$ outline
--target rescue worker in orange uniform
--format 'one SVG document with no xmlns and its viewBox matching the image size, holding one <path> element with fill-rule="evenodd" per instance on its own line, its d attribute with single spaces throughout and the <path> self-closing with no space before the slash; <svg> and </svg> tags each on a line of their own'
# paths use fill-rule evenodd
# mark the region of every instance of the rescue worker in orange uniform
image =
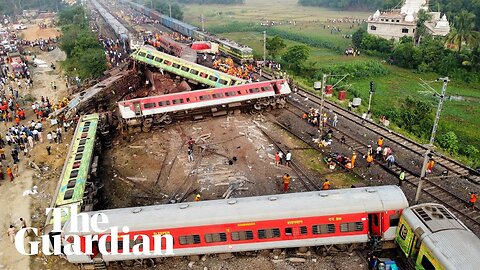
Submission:
<svg viewBox="0 0 480 270">
<path fill-rule="evenodd" d="M 291 176 L 287 173 L 285 173 L 283 177 L 283 191 L 286 192 L 288 191 L 290 182 L 291 180 Z"/>
<path fill-rule="evenodd" d="M 472 207 L 473 210 L 475 208 L 475 204 L 478 198 L 478 193 L 476 192 L 472 192 L 471 191 L 469 201 L 469 205 L 467 206 Z"/>
<path fill-rule="evenodd" d="M 201 200 L 201 195 L 200 194 L 196 194 L 195 198 L 194 199 L 195 202 L 197 202 Z"/>
<path fill-rule="evenodd" d="M 353 152 L 351 160 L 351 164 L 352 166 L 350 167 L 354 168 L 355 166 L 355 162 L 357 157 L 355 152 Z"/>
<path fill-rule="evenodd" d="M 370 154 L 369 154 L 366 159 L 367 163 L 367 168 L 371 168 L 370 167 L 373 162 L 373 156 Z"/>
<path fill-rule="evenodd" d="M 330 185 L 331 185 L 328 179 L 325 179 L 322 185 L 322 190 L 328 190 L 330 189 Z"/>
<path fill-rule="evenodd" d="M 427 164 L 426 167 L 426 171 L 427 173 L 431 173 L 433 172 L 433 168 L 435 164 L 435 161 L 431 158 Z"/>
<path fill-rule="evenodd" d="M 377 141 L 377 145 L 381 147 L 383 146 L 383 137 L 380 137 Z"/>
</svg>

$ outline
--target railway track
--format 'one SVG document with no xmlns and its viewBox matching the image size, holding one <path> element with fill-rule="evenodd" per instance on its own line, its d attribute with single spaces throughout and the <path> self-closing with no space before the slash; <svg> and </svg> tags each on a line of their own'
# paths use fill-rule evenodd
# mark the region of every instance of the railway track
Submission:
<svg viewBox="0 0 480 270">
<path fill-rule="evenodd" d="M 466 208 L 467 201 L 427 178 L 423 184 L 422 191 L 429 197 L 435 201 L 445 205 L 452 211 L 457 213 L 465 224 L 478 235 L 480 235 L 480 210 L 477 206 L 474 208 Z M 400 174 L 401 170 L 405 170 L 405 182 L 410 190 L 409 194 L 413 194 L 417 187 L 420 179 L 418 173 L 412 170 L 407 166 L 396 163 L 389 167 L 381 161 L 375 160 L 374 162 L 384 169 L 387 172 L 397 177 Z M 345 144 L 362 156 L 366 154 L 368 142 L 358 139 L 347 131 L 329 126 L 327 127 L 338 132 L 345 138 Z M 322 149 L 310 141 L 306 140 L 294 130 L 288 128 L 288 125 L 280 125 L 280 127 L 286 130 L 309 145 L 321 151 Z M 307 112 L 306 107 L 296 103 L 292 102 L 290 104 L 302 113 L 296 113 L 292 110 L 288 109 L 293 114 L 300 119 L 303 113 Z M 341 143 L 339 138 L 334 136 L 334 139 Z M 305 122 L 305 125 L 312 126 Z M 410 200 L 413 201 L 413 196 Z"/>
</svg>

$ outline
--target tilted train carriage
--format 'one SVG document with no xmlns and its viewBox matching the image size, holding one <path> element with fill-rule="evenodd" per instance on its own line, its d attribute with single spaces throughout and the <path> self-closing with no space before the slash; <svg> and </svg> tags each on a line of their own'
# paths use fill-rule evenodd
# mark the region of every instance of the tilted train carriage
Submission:
<svg viewBox="0 0 480 270">
<path fill-rule="evenodd" d="M 205 113 L 225 114 L 228 110 L 232 110 L 244 107 L 252 107 L 257 110 L 276 108 L 281 108 L 286 104 L 285 97 L 291 93 L 291 89 L 285 80 L 274 80 L 220 88 L 207 89 L 155 96 L 122 101 L 118 102 L 118 106 L 120 115 L 126 122 L 130 126 L 142 125 L 143 131 L 148 131 L 152 124 L 170 124 L 176 117 L 191 114 L 189 113 L 203 109 Z"/>
<path fill-rule="evenodd" d="M 153 240 L 153 235 L 169 233 L 173 236 L 175 256 L 246 251 L 265 249 L 342 244 L 359 244 L 368 242 L 371 236 L 381 237 L 384 241 L 392 241 L 395 236 L 396 227 L 402 210 L 408 207 L 408 201 L 399 187 L 394 186 L 371 187 L 298 193 L 195 202 L 130 208 L 114 209 L 88 213 L 89 217 L 98 212 L 107 215 L 110 228 L 128 226 L 130 243 L 137 244 L 142 242 L 132 240 L 135 235 L 144 234 Z M 67 255 L 67 260 L 73 263 L 91 263 L 93 257 L 102 258 L 105 262 L 140 259 L 151 257 L 147 255 L 101 255 L 97 253 L 92 255 Z M 85 238 L 89 233 L 71 231 L 69 222 L 64 226 L 63 235 L 77 235 Z M 118 242 L 118 246 L 122 249 L 123 243 Z M 111 241 L 107 239 L 107 247 Z"/>
<path fill-rule="evenodd" d="M 237 77 L 188 61 L 174 56 L 163 53 L 151 46 L 143 46 L 130 56 L 135 60 L 156 67 L 160 69 L 174 74 L 187 79 L 191 82 L 213 87 L 220 87 L 243 84 L 246 81 Z"/>
<path fill-rule="evenodd" d="M 401 250 L 411 265 L 416 269 L 425 270 L 473 270 L 480 269 L 480 239 L 471 231 L 443 205 L 432 203 L 427 203 L 413 206 L 403 211 L 397 231 L 396 242 L 398 243 Z"/>
</svg>

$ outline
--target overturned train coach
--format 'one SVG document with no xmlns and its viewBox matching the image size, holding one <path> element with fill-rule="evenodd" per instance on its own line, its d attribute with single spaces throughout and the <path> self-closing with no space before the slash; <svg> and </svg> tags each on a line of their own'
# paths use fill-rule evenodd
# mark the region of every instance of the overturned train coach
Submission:
<svg viewBox="0 0 480 270">
<path fill-rule="evenodd" d="M 220 88 L 208 89 L 185 92 L 127 100 L 118 102 L 118 106 L 120 115 L 126 122 L 127 126 L 136 126 L 141 125 L 144 131 L 148 130 L 154 124 L 169 124 L 177 117 L 183 117 L 198 113 L 201 115 L 209 113 L 215 116 L 224 115 L 230 110 L 242 108 L 252 108 L 255 110 L 269 110 L 273 108 L 282 108 L 286 105 L 285 97 L 292 92 L 286 80 L 281 79 Z"/>
<path fill-rule="evenodd" d="M 137 208 L 128 208 L 105 210 L 87 213 L 91 218 L 94 214 L 103 213 L 108 217 L 108 226 L 121 228 L 126 225 L 129 229 L 128 235 L 130 250 L 142 241 L 134 240 L 135 235 L 145 235 L 153 242 L 153 235 L 169 233 L 173 238 L 173 248 L 174 256 L 181 256 L 218 253 L 249 251 L 267 249 L 334 245 L 339 244 L 348 244 L 351 248 L 368 242 L 374 237 L 383 241 L 393 241 L 402 210 L 408 207 L 408 201 L 401 189 L 396 186 L 379 186 L 373 187 L 321 191 L 206 201 L 187 203 L 149 206 Z M 93 253 L 93 255 L 67 255 L 67 260 L 72 263 L 89 264 L 100 259 L 107 262 L 152 258 L 152 255 L 114 255 Z M 63 229 L 63 236 L 75 234 L 82 238 L 90 237 L 85 233 L 72 231 L 68 221 Z M 118 248 L 123 249 L 123 242 L 119 241 Z M 110 244 L 107 236 L 107 252 Z"/>
</svg>

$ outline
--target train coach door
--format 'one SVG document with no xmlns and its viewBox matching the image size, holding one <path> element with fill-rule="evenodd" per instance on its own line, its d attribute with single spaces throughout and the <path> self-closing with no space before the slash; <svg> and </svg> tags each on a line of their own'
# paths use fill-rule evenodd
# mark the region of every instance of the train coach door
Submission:
<svg viewBox="0 0 480 270">
<path fill-rule="evenodd" d="M 380 213 L 370 213 L 368 216 L 369 227 L 369 231 L 371 236 L 382 236 L 381 225 L 381 218 Z"/>
<path fill-rule="evenodd" d="M 133 103 L 134 107 L 135 114 L 138 118 L 138 116 L 142 116 L 142 112 L 140 103 L 139 102 L 135 102 Z"/>
</svg>

